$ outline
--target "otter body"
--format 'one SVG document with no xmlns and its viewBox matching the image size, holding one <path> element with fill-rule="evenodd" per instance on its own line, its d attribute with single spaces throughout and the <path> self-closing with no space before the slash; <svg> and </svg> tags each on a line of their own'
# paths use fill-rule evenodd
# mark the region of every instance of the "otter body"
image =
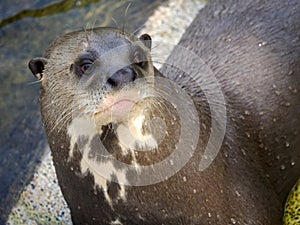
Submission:
<svg viewBox="0 0 300 225">
<path fill-rule="evenodd" d="M 71 33 L 61 37 L 48 48 L 44 58 L 34 58 L 29 65 L 31 71 L 42 80 L 41 93 L 41 112 L 60 187 L 71 211 L 74 224 L 216 224 L 254 224 L 269 225 L 281 224 L 285 199 L 300 175 L 300 116 L 300 5 L 299 1 L 212 1 L 202 10 L 184 34 L 179 44 L 195 55 L 195 60 L 182 54 L 175 48 L 168 59 L 169 65 L 165 65 L 160 72 L 153 67 L 150 54 L 151 40 L 147 34 L 138 38 L 111 28 L 101 28 Z M 214 129 L 218 132 L 224 119 L 227 127 L 223 137 L 220 132 L 221 145 L 217 153 L 204 169 L 200 161 L 207 157 L 207 147 Z M 214 88 L 207 92 L 215 81 L 224 96 L 224 102 L 208 100 L 214 95 Z M 212 112 L 225 110 L 220 117 L 214 118 Z M 172 157 L 166 164 L 158 168 L 159 162 Z M 173 67 L 184 62 L 186 70 Z M 203 73 L 203 66 L 209 69 L 209 73 Z M 171 84 L 162 85 L 167 79 Z M 181 108 L 187 109 L 181 114 Z M 196 143 L 187 142 L 196 139 Z M 172 169 L 179 164 L 180 168 Z M 216 128 L 210 129 L 216 123 Z"/>
</svg>

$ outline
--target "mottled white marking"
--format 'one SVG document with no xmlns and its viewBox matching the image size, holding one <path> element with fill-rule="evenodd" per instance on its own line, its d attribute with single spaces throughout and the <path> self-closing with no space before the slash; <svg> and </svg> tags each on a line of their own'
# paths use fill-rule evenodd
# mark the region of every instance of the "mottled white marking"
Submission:
<svg viewBox="0 0 300 225">
<path fill-rule="evenodd" d="M 83 117 L 76 117 L 78 118 L 74 118 L 71 123 L 68 127 L 67 130 L 67 132 L 70 138 L 69 157 L 69 161 L 73 156 L 75 145 L 79 137 L 80 136 L 84 137 L 88 139 L 92 138 L 97 132 L 96 133 L 95 125 L 91 119 L 81 118 Z"/>
<path fill-rule="evenodd" d="M 122 124 L 117 128 L 117 135 L 120 142 L 120 144 L 122 148 L 126 152 L 129 150 L 134 150 L 138 149 L 141 150 L 145 149 L 146 150 L 150 150 L 154 149 L 158 147 L 157 141 L 155 139 L 152 134 L 143 134 L 143 128 L 142 128 L 145 117 L 144 115 L 139 115 L 131 121 L 128 122 L 128 126 L 126 126 Z"/>
<path fill-rule="evenodd" d="M 93 175 L 95 183 L 95 190 L 97 185 L 103 192 L 106 199 L 108 203 L 112 206 L 112 200 L 108 194 L 107 178 L 113 177 L 114 175 L 120 184 L 119 196 L 122 200 L 126 201 L 126 193 L 125 186 L 121 184 L 126 182 L 126 169 L 119 169 L 115 168 L 112 162 L 109 158 L 104 162 L 98 162 L 96 158 L 89 158 L 88 155 L 91 150 L 91 142 L 94 137 L 98 134 L 95 123 L 92 119 L 86 118 L 81 118 L 77 117 L 79 118 L 74 118 L 68 128 L 68 134 L 70 137 L 70 145 L 69 160 L 71 160 L 73 156 L 75 145 L 80 137 L 84 137 L 87 139 L 87 143 L 79 150 L 83 155 L 82 159 L 80 163 L 81 168 L 81 172 L 84 176 L 89 172 Z M 117 169 L 119 173 L 114 173 Z M 98 142 L 101 143 L 100 137 Z M 101 145 L 103 148 L 105 147 Z"/>
<path fill-rule="evenodd" d="M 110 222 L 111 225 L 122 225 L 122 224 L 119 219 L 118 217 L 116 220 Z"/>
<path fill-rule="evenodd" d="M 112 200 L 108 194 L 108 189 L 107 180 L 101 175 L 105 173 L 105 177 L 112 176 L 112 175 L 116 176 L 120 186 L 119 197 L 124 201 L 126 201 L 126 193 L 125 186 L 121 184 L 127 182 L 126 179 L 126 170 L 121 170 L 121 168 L 117 174 L 113 174 L 113 173 L 116 169 L 112 163 L 111 161 L 105 162 L 101 162 L 101 164 L 95 160 L 91 159 L 88 159 L 88 152 L 85 152 L 83 158 L 81 162 L 81 171 L 84 175 L 88 172 L 89 172 L 94 176 L 95 184 L 101 188 L 108 203 L 112 206 Z"/>
</svg>

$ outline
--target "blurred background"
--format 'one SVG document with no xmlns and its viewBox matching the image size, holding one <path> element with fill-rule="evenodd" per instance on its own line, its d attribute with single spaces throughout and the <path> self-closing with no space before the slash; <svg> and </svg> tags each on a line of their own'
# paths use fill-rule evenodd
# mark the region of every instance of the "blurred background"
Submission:
<svg viewBox="0 0 300 225">
<path fill-rule="evenodd" d="M 0 7 L 0 117 L 0 187 L 0 224 L 4 224 L 11 209 L 17 201 L 22 191 L 32 178 L 36 166 L 40 161 L 47 144 L 39 112 L 39 84 L 29 70 L 27 64 L 31 58 L 41 56 L 48 45 L 57 37 L 68 32 L 81 29 L 102 26 L 110 26 L 122 28 L 129 32 L 134 32 L 140 29 L 148 18 L 159 5 L 163 4 L 167 0 L 160 0 L 156 1 L 150 0 L 131 1 L 103 0 L 63 0 L 59 1 L 49 0 L 1 0 Z"/>
</svg>

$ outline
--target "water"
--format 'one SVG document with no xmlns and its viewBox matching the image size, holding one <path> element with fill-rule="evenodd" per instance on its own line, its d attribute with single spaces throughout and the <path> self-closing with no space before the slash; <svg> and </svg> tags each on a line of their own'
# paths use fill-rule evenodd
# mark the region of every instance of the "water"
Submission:
<svg viewBox="0 0 300 225">
<path fill-rule="evenodd" d="M 0 9 L 0 111 L 1 118 L 0 123 L 0 178 L 1 182 L 0 189 L 0 225 L 4 223 L 11 208 L 16 202 L 23 188 L 31 179 L 35 168 L 44 152 L 44 148 L 47 144 L 39 113 L 39 83 L 33 83 L 36 81 L 27 67 L 28 62 L 31 58 L 42 55 L 46 47 L 57 37 L 67 32 L 97 26 L 117 26 L 131 32 L 143 25 L 146 19 L 163 0 L 157 1 L 150 0 L 144 1 L 132 1 L 126 17 L 125 12 L 130 1 L 124 1 L 74 0 L 57 1 L 45 0 L 1 0 Z"/>
</svg>

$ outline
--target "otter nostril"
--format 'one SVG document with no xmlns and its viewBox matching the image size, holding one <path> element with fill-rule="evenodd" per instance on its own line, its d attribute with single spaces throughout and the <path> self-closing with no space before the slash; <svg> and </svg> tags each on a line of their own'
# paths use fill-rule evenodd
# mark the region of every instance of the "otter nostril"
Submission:
<svg viewBox="0 0 300 225">
<path fill-rule="evenodd" d="M 116 87 L 117 86 L 117 82 L 112 78 L 109 78 L 107 81 L 108 84 L 112 87 Z"/>
<path fill-rule="evenodd" d="M 137 74 L 133 69 L 129 67 L 125 67 L 115 73 L 110 77 L 107 80 L 107 84 L 112 87 L 117 88 L 133 82 L 138 78 Z"/>
<path fill-rule="evenodd" d="M 134 82 L 137 78 L 137 74 L 133 69 L 132 73 L 133 71 L 132 78 L 132 82 Z"/>
</svg>

